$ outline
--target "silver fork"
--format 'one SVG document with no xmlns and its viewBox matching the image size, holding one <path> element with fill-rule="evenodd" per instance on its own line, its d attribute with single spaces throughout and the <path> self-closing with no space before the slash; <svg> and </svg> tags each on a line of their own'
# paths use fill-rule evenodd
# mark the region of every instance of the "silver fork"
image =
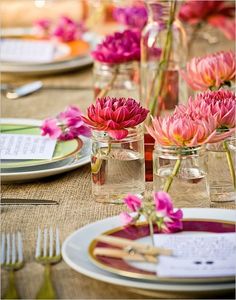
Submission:
<svg viewBox="0 0 236 300">
<path fill-rule="evenodd" d="M 1 266 L 7 270 L 9 271 L 9 283 L 4 299 L 20 299 L 18 292 L 16 288 L 14 272 L 19 269 L 23 267 L 23 250 L 21 233 L 17 231 L 17 233 L 8 234 L 2 233 L 1 236 Z"/>
<path fill-rule="evenodd" d="M 59 231 L 56 227 L 55 234 L 55 240 L 54 237 L 52 226 L 49 230 L 46 227 L 43 232 L 43 239 L 42 236 L 41 229 L 38 229 L 38 233 L 37 237 L 35 257 L 37 262 L 41 263 L 45 266 L 44 275 L 44 281 L 40 289 L 37 294 L 36 299 L 56 299 L 56 295 L 55 290 L 52 283 L 51 276 L 51 265 L 60 262 L 61 258 L 60 240 L 59 235 Z M 49 238 L 49 243 L 48 241 Z"/>
</svg>

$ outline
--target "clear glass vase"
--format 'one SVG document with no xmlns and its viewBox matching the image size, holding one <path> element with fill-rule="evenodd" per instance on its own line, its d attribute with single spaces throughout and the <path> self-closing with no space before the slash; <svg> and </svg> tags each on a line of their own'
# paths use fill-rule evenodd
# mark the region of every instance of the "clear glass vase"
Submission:
<svg viewBox="0 0 236 300">
<path fill-rule="evenodd" d="M 123 203 L 123 199 L 128 193 L 135 194 L 140 197 L 143 196 L 145 188 L 145 177 L 144 154 L 144 138 L 142 125 L 129 129 L 129 133 L 127 137 L 121 140 L 116 140 L 112 138 L 105 131 L 93 131 L 92 140 L 92 155 L 91 159 L 92 177 L 92 192 L 96 201 L 106 203 L 111 203 L 118 204 Z"/>
<path fill-rule="evenodd" d="M 94 81 L 94 95 L 95 99 L 98 97 L 110 96 L 111 97 L 121 97 L 132 98 L 138 100 L 140 92 L 139 91 L 140 87 L 139 82 L 139 62 L 135 61 L 119 64 L 109 64 L 97 62 L 94 63 L 93 75 Z"/>
<path fill-rule="evenodd" d="M 169 147 L 156 146 L 153 155 L 153 181 L 154 191 L 160 191 L 160 190 L 168 192 L 171 196 L 176 206 L 187 207 L 209 207 L 210 203 L 208 179 L 207 173 L 206 154 L 204 147 Z"/>
<path fill-rule="evenodd" d="M 147 24 L 142 33 L 141 44 L 141 97 L 142 105 L 150 109 L 150 113 L 154 116 L 171 112 L 179 102 L 186 102 L 188 97 L 187 86 L 185 82 L 181 77 L 179 72 L 181 68 L 185 66 L 187 58 L 187 41 L 185 31 L 180 21 L 175 19 L 175 7 L 173 7 L 174 1 L 152 0 L 147 1 L 149 19 Z M 172 19 L 171 24 L 169 22 L 170 14 Z"/>
<path fill-rule="evenodd" d="M 232 138 L 227 140 L 217 143 L 207 145 L 208 161 L 209 184 L 210 186 L 210 195 L 211 201 L 216 202 L 226 202 L 235 201 L 236 197 L 235 182 L 236 170 L 235 172 L 236 158 L 236 138 Z"/>
</svg>

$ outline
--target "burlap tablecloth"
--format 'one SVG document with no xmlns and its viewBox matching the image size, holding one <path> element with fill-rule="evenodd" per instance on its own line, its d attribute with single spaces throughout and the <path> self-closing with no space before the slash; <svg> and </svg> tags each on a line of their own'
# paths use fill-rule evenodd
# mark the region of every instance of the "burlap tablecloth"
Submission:
<svg viewBox="0 0 236 300">
<path fill-rule="evenodd" d="M 86 165 L 74 171 L 59 175 L 42 179 L 31 183 L 2 185 L 2 196 L 21 198 L 51 199 L 59 201 L 59 206 L 3 206 L 1 216 L 1 224 L 2 230 L 7 232 L 20 230 L 23 236 L 24 248 L 25 267 L 16 273 L 17 285 L 22 298 L 34 298 L 43 278 L 43 267 L 34 261 L 36 231 L 38 227 L 51 226 L 59 226 L 62 241 L 75 230 L 89 223 L 120 213 L 124 208 L 118 205 L 105 205 L 97 203 L 91 198 L 90 166 Z M 93 98 L 92 90 L 88 91 L 50 90 L 42 90 L 35 94 L 15 101 L 2 97 L 2 117 L 32 118 L 40 119 L 54 115 L 70 104 L 78 105 L 84 112 Z M 129 291 L 125 288 L 119 287 L 93 280 L 70 269 L 65 263 L 61 262 L 53 267 L 52 276 L 59 299 L 111 299 L 144 298 Z M 92 85 L 90 67 L 70 74 L 43 77 L 44 83 L 50 85 Z M 28 78 L 8 76 L 4 75 L 1 80 L 18 84 L 33 80 Z M 5 291 L 7 283 L 7 273 L 2 271 L 2 295 Z M 212 207 L 234 208 L 233 204 L 227 203 L 225 204 L 211 204 Z M 193 206 L 190 200 L 187 206 Z M 202 207 L 207 206 L 201 202 Z M 181 207 L 181 203 L 176 204 Z"/>
</svg>

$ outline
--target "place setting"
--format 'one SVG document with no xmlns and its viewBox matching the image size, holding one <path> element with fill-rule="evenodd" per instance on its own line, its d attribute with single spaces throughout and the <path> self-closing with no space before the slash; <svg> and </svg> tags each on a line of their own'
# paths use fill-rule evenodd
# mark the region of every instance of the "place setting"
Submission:
<svg viewBox="0 0 236 300">
<path fill-rule="evenodd" d="M 236 97 L 235 93 L 236 59 L 234 48 L 235 37 L 235 4 L 230 1 L 164 1 L 160 0 L 136 1 L 79 1 L 80 11 L 70 10 L 67 0 L 34 2 L 21 25 L 12 18 L 21 10 L 19 0 L 14 0 L 19 6 L 5 7 L 7 17 L 1 30 L 0 55 L 2 75 L 1 90 L 4 95 L 0 125 L 0 147 L 2 192 L 1 203 L 1 239 L 2 299 L 232 299 L 235 292 L 236 260 L 235 208 L 236 190 Z M 27 101 L 20 100 L 27 95 Z M 29 80 L 23 81 L 25 74 Z"/>
</svg>

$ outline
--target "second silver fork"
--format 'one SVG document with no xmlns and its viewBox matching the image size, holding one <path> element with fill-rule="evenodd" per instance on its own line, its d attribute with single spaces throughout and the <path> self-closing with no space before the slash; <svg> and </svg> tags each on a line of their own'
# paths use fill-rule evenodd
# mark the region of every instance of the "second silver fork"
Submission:
<svg viewBox="0 0 236 300">
<path fill-rule="evenodd" d="M 35 255 L 36 261 L 44 265 L 45 266 L 44 277 L 44 281 L 40 289 L 37 294 L 36 299 L 56 299 L 56 295 L 55 290 L 52 283 L 51 276 L 51 265 L 58 263 L 61 259 L 61 253 L 60 244 L 59 231 L 56 227 L 55 236 L 55 240 L 54 237 L 53 230 L 51 227 L 49 230 L 45 228 L 43 232 L 43 239 L 42 234 L 40 229 L 38 229 L 38 233 L 36 245 L 36 251 Z"/>
</svg>

